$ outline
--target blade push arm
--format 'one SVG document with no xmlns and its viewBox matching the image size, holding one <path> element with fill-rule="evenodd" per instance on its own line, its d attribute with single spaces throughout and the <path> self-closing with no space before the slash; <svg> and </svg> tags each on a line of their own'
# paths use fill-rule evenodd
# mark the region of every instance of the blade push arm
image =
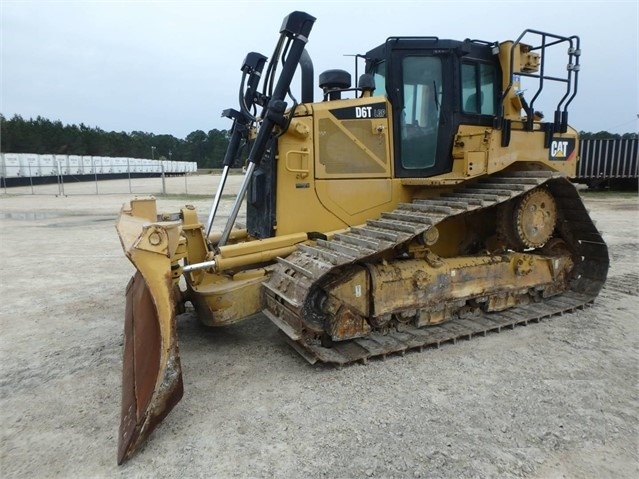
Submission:
<svg viewBox="0 0 639 479">
<path fill-rule="evenodd" d="M 277 61 L 283 42 L 287 40 L 284 50 L 287 54 L 280 75 L 273 92 L 261 115 L 262 123 L 249 155 L 247 171 L 243 182 L 241 186 L 219 243 L 219 247 L 225 245 L 233 227 L 253 173 L 256 167 L 260 162 L 273 136 L 273 132 L 276 126 L 283 127 L 286 122 L 284 115 L 287 105 L 284 100 L 288 92 L 293 77 L 302 55 L 314 22 L 315 18 L 303 12 L 294 12 L 285 18 L 280 32 L 281 36 L 272 61 Z M 267 77 L 267 83 L 271 80 Z"/>
</svg>

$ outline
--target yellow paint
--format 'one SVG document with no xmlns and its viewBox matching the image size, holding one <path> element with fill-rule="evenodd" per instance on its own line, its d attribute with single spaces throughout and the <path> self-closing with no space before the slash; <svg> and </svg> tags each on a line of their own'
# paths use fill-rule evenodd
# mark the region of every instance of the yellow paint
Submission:
<svg viewBox="0 0 639 479">
<path fill-rule="evenodd" d="M 211 311 L 224 311 L 215 319 L 207 319 L 211 323 L 227 323 L 259 309 L 259 285 L 268 275 L 262 271 L 242 274 L 259 264 L 273 262 L 278 255 L 285 256 L 296 249 L 296 244 L 306 241 L 308 232 L 329 232 L 363 224 L 369 219 L 378 219 L 383 212 L 393 210 L 400 203 L 433 196 L 464 182 L 471 181 L 505 170 L 552 170 L 574 177 L 577 157 L 564 161 L 550 161 L 542 124 L 538 121 L 533 122 L 533 131 L 524 131 L 525 119 L 522 115 L 521 102 L 515 91 L 520 87 L 514 84 L 507 94 L 504 104 L 506 118 L 512 122 L 509 147 L 501 147 L 503 133 L 486 126 L 460 125 L 452 140 L 452 171 L 428 178 L 394 178 L 392 108 L 384 97 L 365 97 L 299 105 L 287 131 L 278 138 L 276 165 L 277 180 L 275 237 L 258 241 L 247 236 L 245 230 L 233 235 L 233 242 L 215 251 L 210 251 L 193 208 L 182 209 L 183 223 L 158 222 L 154 198 L 142 198 L 131 201 L 131 209 L 121 215 L 118 229 L 124 249 L 137 267 L 152 277 L 173 266 L 173 273 L 181 271 L 176 266 L 186 254 L 189 264 L 215 259 L 217 272 L 202 270 L 194 271 L 187 275 L 190 287 L 203 308 L 207 304 Z M 431 247 L 432 252 L 452 259 L 463 251 L 463 244 L 482 227 L 456 218 L 438 226 L 441 240 Z M 515 47 L 513 72 L 536 72 L 539 67 L 539 56 L 521 43 Z M 331 110 L 363 107 L 385 103 L 386 118 L 369 117 L 340 119 Z M 504 86 L 509 85 L 508 66 L 513 42 L 500 43 L 499 57 L 502 64 Z M 576 130 L 569 128 L 566 134 L 552 136 L 577 139 Z M 354 310 L 364 313 L 368 305 L 358 305 Z M 526 268 L 519 266 L 519 276 L 527 277 Z M 402 291 L 398 290 L 395 294 L 401 302 Z M 167 259 L 154 263 L 161 254 Z M 495 221 L 480 215 L 488 223 Z"/>
</svg>

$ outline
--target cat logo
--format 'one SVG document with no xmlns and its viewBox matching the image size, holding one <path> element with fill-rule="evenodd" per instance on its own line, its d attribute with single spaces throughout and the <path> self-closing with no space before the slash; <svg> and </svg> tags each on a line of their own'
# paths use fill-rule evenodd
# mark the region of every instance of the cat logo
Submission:
<svg viewBox="0 0 639 479">
<path fill-rule="evenodd" d="M 570 160 L 574 156 L 575 148 L 575 138 L 553 138 L 550 144 L 549 153 L 549 159 L 552 161 L 566 161 Z"/>
<path fill-rule="evenodd" d="M 551 145 L 551 156 L 554 157 L 558 158 L 563 157 L 565 158 L 568 145 L 568 141 L 553 141 Z"/>
</svg>

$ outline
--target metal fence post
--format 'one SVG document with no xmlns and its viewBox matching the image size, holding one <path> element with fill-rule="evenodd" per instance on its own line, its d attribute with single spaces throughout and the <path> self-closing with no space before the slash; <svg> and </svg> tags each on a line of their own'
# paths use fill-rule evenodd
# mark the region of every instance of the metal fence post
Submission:
<svg viewBox="0 0 639 479">
<path fill-rule="evenodd" d="M 129 193 L 132 194 L 131 179 L 131 174 L 130 161 L 128 157 L 127 159 L 127 165 L 128 179 L 129 189 Z"/>
<path fill-rule="evenodd" d="M 31 190 L 31 194 L 34 195 L 34 191 L 32 174 L 31 169 L 31 162 L 28 160 L 27 159 L 28 167 L 29 177 Z"/>
<path fill-rule="evenodd" d="M 94 171 L 95 178 L 96 194 L 97 195 L 99 194 L 98 189 L 98 171 L 97 167 L 95 163 L 95 159 L 93 159 Z M 100 166 L 101 164 L 101 159 L 100 161 Z"/>
<path fill-rule="evenodd" d="M 63 196 L 62 178 L 60 165 L 60 161 L 58 160 L 54 160 L 56 161 L 57 169 L 57 176 L 58 192 L 58 196 Z"/>
<path fill-rule="evenodd" d="M 2 162 L 2 181 L 4 188 L 4 193 L 5 195 L 8 194 L 7 191 L 7 177 L 6 160 Z"/>
<path fill-rule="evenodd" d="M 160 160 L 161 167 L 161 171 L 162 187 L 163 195 L 166 195 L 166 188 L 165 175 L 164 162 Z"/>
</svg>

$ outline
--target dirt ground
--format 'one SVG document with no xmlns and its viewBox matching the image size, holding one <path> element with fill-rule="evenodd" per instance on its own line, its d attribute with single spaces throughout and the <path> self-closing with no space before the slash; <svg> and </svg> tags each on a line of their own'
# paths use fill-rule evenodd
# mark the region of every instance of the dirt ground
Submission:
<svg viewBox="0 0 639 479">
<path fill-rule="evenodd" d="M 602 478 L 639 477 L 639 358 L 638 295 L 639 204 L 635 195 L 586 194 L 585 201 L 608 243 L 612 264 L 608 283 L 592 308 L 487 337 L 340 369 L 310 366 L 282 341 L 275 327 L 264 316 L 216 331 L 201 327 L 191 312 L 179 317 L 179 335 L 185 386 L 184 399 L 153 434 L 145 447 L 124 466 L 116 466 L 125 286 L 134 269 L 124 257 L 114 227 L 117 211 L 130 197 L 126 180 L 100 183 L 101 195 L 95 195 L 95 184 L 66 187 L 67 196 L 31 195 L 28 187 L 0 195 L 0 251 L 3 259 L 1 280 L 0 469 L 1 477 L 103 477 L 410 478 L 515 477 L 538 478 Z M 205 219 L 211 199 L 162 197 L 161 210 L 174 211 L 187 202 L 195 205 Z M 216 190 L 216 176 L 189 178 L 189 193 L 209 195 Z M 178 191 L 185 179 L 170 178 L 168 191 Z M 146 185 L 138 179 L 133 192 L 142 193 Z M 235 188 L 242 177 L 232 177 L 230 186 Z M 148 189 L 158 192 L 156 179 Z"/>
</svg>

